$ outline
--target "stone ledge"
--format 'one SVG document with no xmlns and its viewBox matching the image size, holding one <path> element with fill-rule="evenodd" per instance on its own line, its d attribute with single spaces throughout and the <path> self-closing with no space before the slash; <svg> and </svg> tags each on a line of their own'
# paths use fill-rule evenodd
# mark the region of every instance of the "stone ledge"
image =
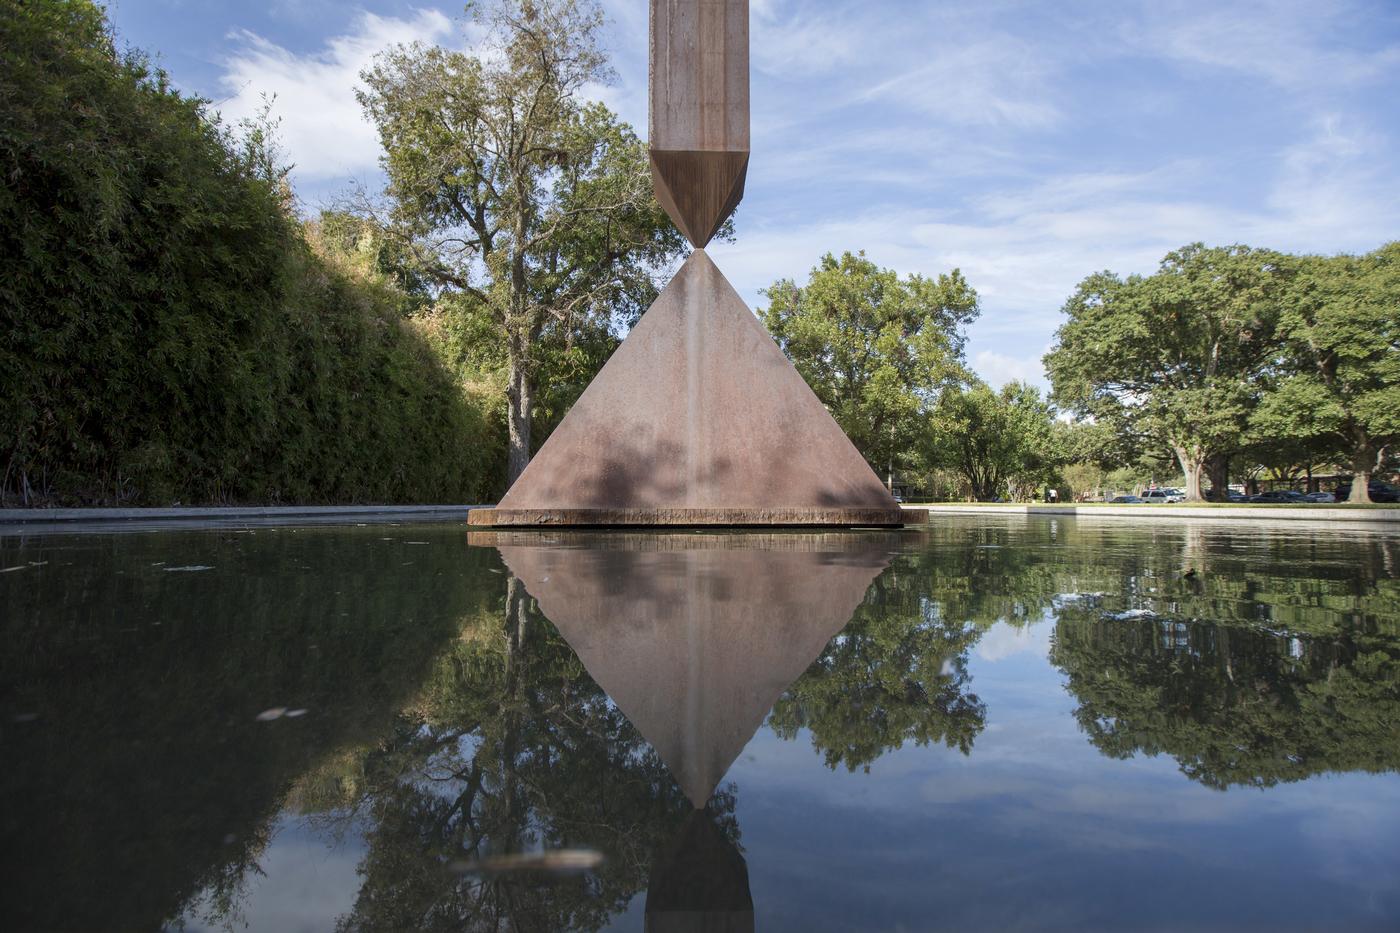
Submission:
<svg viewBox="0 0 1400 933">
<path fill-rule="evenodd" d="M 580 509 L 483 509 L 474 509 L 468 516 L 468 523 L 475 527 L 546 528 L 571 527 L 782 527 L 860 526 L 897 527 L 905 523 L 905 516 L 898 510 L 859 508 L 770 508 L 696 509 L 674 508 Z"/>
<path fill-rule="evenodd" d="M 1400 524 L 1400 509 L 1330 508 L 1324 505 L 1296 507 L 1280 506 L 1251 507 L 1245 506 L 1198 507 L 1164 506 L 1151 504 L 1133 505 L 1096 505 L 1080 506 L 1072 504 L 981 504 L 938 503 L 918 506 L 905 506 L 905 511 L 921 510 L 929 514 L 929 520 L 937 513 L 992 515 L 1044 515 L 1086 518 L 1133 518 L 1149 520 L 1179 518 L 1236 521 L 1287 521 L 1381 523 Z"/>
</svg>

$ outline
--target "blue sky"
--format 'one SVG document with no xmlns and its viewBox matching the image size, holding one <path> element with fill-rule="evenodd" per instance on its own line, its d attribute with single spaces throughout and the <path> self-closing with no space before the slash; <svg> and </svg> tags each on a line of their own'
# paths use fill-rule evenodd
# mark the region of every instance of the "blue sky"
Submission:
<svg viewBox="0 0 1400 933">
<path fill-rule="evenodd" d="M 1093 271 L 1150 272 L 1169 249 L 1197 240 L 1323 253 L 1365 251 L 1400 236 L 1400 10 L 1398 2 L 1178 2 L 826 2 L 751 0 L 753 154 L 735 242 L 711 248 L 717 262 L 751 304 L 762 304 L 758 290 L 781 276 L 802 279 L 823 252 L 862 249 L 881 266 L 933 275 L 958 266 L 983 296 L 983 315 L 971 330 L 969 361 L 987 381 L 1044 380 L 1040 360 L 1060 321 L 1059 307 L 1078 281 Z M 353 99 L 353 84 L 378 49 L 412 39 L 462 47 L 472 41 L 459 4 L 275 0 L 234 4 L 207 0 L 117 0 L 109 11 L 123 41 L 154 52 L 181 88 L 211 98 L 228 118 L 244 117 L 274 92 L 299 195 L 309 210 L 331 200 L 355 179 L 376 185 L 378 144 Z M 646 127 L 646 0 L 604 0 L 617 82 L 595 92 L 643 134 Z"/>
</svg>

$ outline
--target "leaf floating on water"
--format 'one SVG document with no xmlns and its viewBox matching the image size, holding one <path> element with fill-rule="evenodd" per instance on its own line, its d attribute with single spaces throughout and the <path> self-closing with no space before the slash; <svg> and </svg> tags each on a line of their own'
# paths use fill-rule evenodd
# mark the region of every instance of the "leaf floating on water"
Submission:
<svg viewBox="0 0 1400 933">
<path fill-rule="evenodd" d="M 502 571 L 498 569 L 494 568 L 487 568 L 490 572 L 498 574 L 502 573 Z"/>
<path fill-rule="evenodd" d="M 303 716 L 307 713 L 307 709 L 303 708 L 297 708 L 297 709 L 286 710 L 285 716 L 288 718 L 297 718 Z"/>
<path fill-rule="evenodd" d="M 406 541 L 403 543 L 410 545 L 426 545 L 430 543 L 426 541 Z"/>
<path fill-rule="evenodd" d="M 273 721 L 282 717 L 287 713 L 286 707 L 275 707 L 264 710 L 255 717 L 255 721 L 264 722 Z"/>
<path fill-rule="evenodd" d="M 459 874 L 472 874 L 489 875 L 520 872 L 532 872 L 565 875 L 582 873 L 598 868 L 606 860 L 602 853 L 589 849 L 560 849 L 534 853 L 523 853 L 495 856 L 474 860 L 457 860 L 448 864 L 449 871 Z"/>
<path fill-rule="evenodd" d="M 46 561 L 28 561 L 27 564 L 31 567 L 43 566 L 49 563 Z"/>
<path fill-rule="evenodd" d="M 166 572 L 189 572 L 202 571 L 214 569 L 214 567 L 209 565 L 187 565 L 189 566 L 166 567 L 162 569 Z"/>
</svg>

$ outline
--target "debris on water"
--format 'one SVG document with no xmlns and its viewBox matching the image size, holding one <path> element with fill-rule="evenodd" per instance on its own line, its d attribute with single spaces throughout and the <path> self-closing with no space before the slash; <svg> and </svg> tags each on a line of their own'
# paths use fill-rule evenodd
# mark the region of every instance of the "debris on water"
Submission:
<svg viewBox="0 0 1400 933">
<path fill-rule="evenodd" d="M 26 569 L 26 565 L 17 565 L 12 567 L 0 568 L 0 573 L 7 573 L 24 569 Z"/>
<path fill-rule="evenodd" d="M 449 871 L 459 874 L 489 875 L 519 872 L 534 872 L 564 875 L 583 873 L 598 868 L 606 860 L 602 853 L 589 849 L 558 849 L 535 853 L 524 853 L 494 856 L 473 860 L 456 860 L 448 864 Z"/>
<path fill-rule="evenodd" d="M 273 707 L 260 712 L 254 719 L 259 722 L 269 722 L 280 718 L 287 713 L 286 707 Z"/>
<path fill-rule="evenodd" d="M 297 708 L 297 709 L 286 710 L 285 716 L 288 718 L 297 718 L 303 716 L 307 713 L 307 709 L 303 708 Z"/>
<path fill-rule="evenodd" d="M 1153 618 L 1157 615 L 1152 611 L 1147 609 L 1131 609 L 1118 612 L 1106 614 L 1106 618 L 1113 621 L 1126 621 L 1136 619 Z"/>
<path fill-rule="evenodd" d="M 39 714 L 35 712 L 16 713 L 12 717 L 13 723 L 27 723 L 35 721 L 40 718 Z"/>
<path fill-rule="evenodd" d="M 166 572 L 192 572 L 210 570 L 215 568 L 209 565 L 186 565 L 188 566 L 166 567 L 162 569 Z"/>
<path fill-rule="evenodd" d="M 504 572 L 499 569 L 493 568 L 488 568 L 489 571 L 493 573 L 500 574 Z"/>
<path fill-rule="evenodd" d="M 155 562 L 150 566 L 162 566 L 167 562 L 165 561 L 161 561 L 157 562 Z"/>
<path fill-rule="evenodd" d="M 430 543 L 426 541 L 415 541 L 409 540 L 404 542 L 405 544 L 412 545 L 426 545 Z"/>
<path fill-rule="evenodd" d="M 27 565 L 31 567 L 44 566 L 49 562 L 47 561 L 28 561 Z"/>
</svg>

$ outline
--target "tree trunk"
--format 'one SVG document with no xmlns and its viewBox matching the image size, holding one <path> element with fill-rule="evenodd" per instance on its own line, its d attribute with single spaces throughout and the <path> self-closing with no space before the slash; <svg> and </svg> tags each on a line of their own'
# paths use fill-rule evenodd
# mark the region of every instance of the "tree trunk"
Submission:
<svg viewBox="0 0 1400 933">
<path fill-rule="evenodd" d="M 1204 453 L 1198 448 L 1175 447 L 1174 451 L 1186 479 L 1185 499 L 1189 502 L 1198 502 L 1202 501 L 1200 486 L 1202 470 L 1205 459 Z"/>
<path fill-rule="evenodd" d="M 528 464 L 531 456 L 531 435 L 533 400 L 533 385 L 521 362 L 512 354 L 508 377 L 508 419 L 509 439 L 506 488 L 510 488 L 523 472 Z"/>
<path fill-rule="evenodd" d="M 1363 442 L 1355 450 L 1353 456 L 1353 477 L 1348 502 L 1354 504 L 1368 504 L 1372 501 L 1369 495 L 1369 486 L 1372 474 L 1379 458 L 1378 453 L 1369 443 Z"/>
<path fill-rule="evenodd" d="M 1229 473 L 1229 459 L 1227 455 L 1221 454 L 1216 454 L 1208 458 L 1206 467 L 1212 488 L 1212 501 L 1225 502 L 1229 501 L 1228 493 Z"/>
</svg>

